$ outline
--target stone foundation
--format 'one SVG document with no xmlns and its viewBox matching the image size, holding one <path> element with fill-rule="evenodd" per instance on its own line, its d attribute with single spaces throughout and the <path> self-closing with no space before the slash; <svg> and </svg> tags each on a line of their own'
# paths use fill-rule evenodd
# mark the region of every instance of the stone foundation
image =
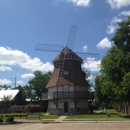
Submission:
<svg viewBox="0 0 130 130">
<path fill-rule="evenodd" d="M 76 108 L 69 108 L 69 113 L 67 114 L 71 115 L 75 115 L 78 114 L 79 111 L 79 114 L 85 114 L 89 113 L 89 112 L 88 108 L 80 108 L 78 112 Z M 49 115 L 63 115 L 64 114 L 64 110 L 61 108 L 57 108 L 53 109 L 48 109 L 47 112 Z"/>
<path fill-rule="evenodd" d="M 63 109 L 57 108 L 59 109 L 55 108 L 53 109 L 47 109 L 47 113 L 50 115 L 62 115 L 63 113 Z"/>
</svg>

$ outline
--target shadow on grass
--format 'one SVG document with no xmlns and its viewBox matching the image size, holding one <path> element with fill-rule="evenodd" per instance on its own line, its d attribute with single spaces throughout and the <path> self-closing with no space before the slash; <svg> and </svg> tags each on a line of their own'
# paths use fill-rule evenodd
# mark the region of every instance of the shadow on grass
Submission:
<svg viewBox="0 0 130 130">
<path fill-rule="evenodd" d="M 120 117 L 130 119 L 130 115 L 123 115 Z"/>
<path fill-rule="evenodd" d="M 89 113 L 86 115 L 107 115 L 109 113 L 105 112 L 100 112 L 102 113 Z M 121 114 L 115 113 L 110 113 L 110 115 L 119 115 Z"/>
</svg>

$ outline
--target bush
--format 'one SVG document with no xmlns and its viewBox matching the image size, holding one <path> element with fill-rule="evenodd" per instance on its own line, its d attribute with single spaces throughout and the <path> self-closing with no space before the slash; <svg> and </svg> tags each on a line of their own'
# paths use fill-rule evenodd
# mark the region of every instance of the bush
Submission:
<svg viewBox="0 0 130 130">
<path fill-rule="evenodd" d="M 11 109 L 15 111 L 16 112 L 21 112 L 27 109 L 28 109 L 32 112 L 40 112 L 41 110 L 41 106 L 38 104 L 34 104 L 36 105 L 15 105 L 11 106 Z"/>
<path fill-rule="evenodd" d="M 12 107 L 11 105 L 11 110 L 17 112 L 21 112 L 25 109 L 25 105 L 13 105 Z"/>
<path fill-rule="evenodd" d="M 12 113 L 8 114 L 8 117 L 26 117 L 28 115 L 25 113 Z"/>
<path fill-rule="evenodd" d="M 3 119 L 0 118 L 0 122 L 3 122 Z"/>
<path fill-rule="evenodd" d="M 6 117 L 5 120 L 5 122 L 13 122 L 14 120 L 14 118 L 12 117 Z"/>
<path fill-rule="evenodd" d="M 36 105 L 27 105 L 25 106 L 31 110 L 31 112 L 40 112 L 41 110 L 41 106 L 38 104 L 34 104 Z"/>
</svg>

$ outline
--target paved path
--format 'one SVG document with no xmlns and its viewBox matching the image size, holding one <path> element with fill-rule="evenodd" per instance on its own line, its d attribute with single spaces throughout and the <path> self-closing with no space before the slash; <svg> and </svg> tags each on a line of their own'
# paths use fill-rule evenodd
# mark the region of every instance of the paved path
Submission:
<svg viewBox="0 0 130 130">
<path fill-rule="evenodd" d="M 15 119 L 16 122 L 23 123 L 41 123 L 43 121 L 39 120 L 35 120 L 23 119 Z M 54 121 L 54 123 L 60 123 L 68 116 L 60 116 L 59 118 Z M 52 120 L 52 122 L 53 122 L 53 121 Z"/>
<path fill-rule="evenodd" d="M 17 124 L 12 124 L 4 125 L 0 125 L 0 130 L 130 130 L 130 123 L 54 123 L 50 124 L 34 123 L 21 123 Z"/>
<path fill-rule="evenodd" d="M 58 123 L 59 123 L 63 121 L 67 116 L 61 116 L 53 122 Z"/>
</svg>

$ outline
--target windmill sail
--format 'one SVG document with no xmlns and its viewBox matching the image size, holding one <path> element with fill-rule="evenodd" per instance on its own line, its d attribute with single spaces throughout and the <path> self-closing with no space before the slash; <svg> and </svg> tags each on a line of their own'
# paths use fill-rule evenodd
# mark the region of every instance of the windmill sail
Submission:
<svg viewBox="0 0 130 130">
<path fill-rule="evenodd" d="M 71 26 L 70 29 L 68 37 L 67 45 L 69 49 L 70 48 L 72 51 L 74 48 L 74 47 L 76 36 L 77 30 L 77 26 Z"/>
<path fill-rule="evenodd" d="M 84 60 L 90 60 L 94 61 L 99 60 L 99 54 L 89 53 L 87 53 L 75 52 L 78 56 Z"/>
<path fill-rule="evenodd" d="M 53 62 L 55 65 L 55 67 L 60 69 L 59 76 L 58 76 L 60 80 L 60 76 L 61 78 L 64 70 L 64 65 L 68 59 L 71 60 L 80 60 L 82 64 L 83 62 L 83 60 L 90 60 L 94 61 L 95 60 L 99 60 L 99 54 L 89 53 L 74 52 L 72 51 L 74 48 L 75 41 L 76 37 L 77 30 L 77 26 L 72 26 L 70 27 L 67 43 L 65 48 L 63 45 L 59 45 L 43 44 L 36 44 L 35 49 L 35 50 L 44 51 L 60 52 L 58 56 L 53 60 Z"/>
<path fill-rule="evenodd" d="M 36 44 L 35 49 L 35 50 L 44 51 L 51 51 L 58 52 L 63 51 L 61 50 L 65 47 L 61 45 L 57 45 L 45 44 Z"/>
</svg>

